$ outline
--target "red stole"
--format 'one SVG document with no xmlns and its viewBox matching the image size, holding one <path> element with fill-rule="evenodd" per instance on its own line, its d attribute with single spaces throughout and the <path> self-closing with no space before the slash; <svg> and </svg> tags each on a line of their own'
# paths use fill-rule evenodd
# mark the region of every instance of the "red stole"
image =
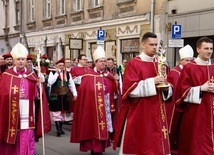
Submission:
<svg viewBox="0 0 214 155">
<path fill-rule="evenodd" d="M 10 81 L 10 85 L 5 85 L 5 89 L 8 90 L 9 90 L 9 99 L 5 98 L 5 101 L 3 98 L 0 100 L 6 103 L 7 101 L 9 105 L 8 107 L 9 109 L 6 117 L 8 117 L 8 124 L 7 133 L 5 141 L 8 143 L 14 144 L 15 143 L 17 131 L 19 130 L 20 121 L 19 118 L 19 105 L 20 85 L 21 79 L 18 75 L 14 75 L 14 72 L 12 73 L 8 71 L 4 73 L 5 75 L 4 81 L 6 80 Z M 33 98 L 35 95 L 33 90 L 35 90 L 35 83 L 37 82 L 36 77 L 32 76 L 35 75 L 33 72 L 30 74 L 26 75 L 27 80 L 28 78 L 29 90 L 29 128 L 34 128 L 34 123 L 33 104 Z"/>
<path fill-rule="evenodd" d="M 107 129 L 106 115 L 105 106 L 105 94 L 108 93 L 110 94 L 110 101 L 111 111 L 115 111 L 114 100 L 114 92 L 116 91 L 115 82 L 113 76 L 109 73 L 100 74 L 93 71 L 91 71 L 91 74 L 85 74 L 82 79 L 82 82 L 80 86 L 78 91 L 78 95 L 75 106 L 75 110 L 74 113 L 75 113 L 72 125 L 71 143 L 72 142 L 79 142 L 83 140 L 97 139 L 101 140 L 105 140 L 109 139 L 109 133 Z M 107 90 L 107 92 L 104 91 Z"/>
</svg>

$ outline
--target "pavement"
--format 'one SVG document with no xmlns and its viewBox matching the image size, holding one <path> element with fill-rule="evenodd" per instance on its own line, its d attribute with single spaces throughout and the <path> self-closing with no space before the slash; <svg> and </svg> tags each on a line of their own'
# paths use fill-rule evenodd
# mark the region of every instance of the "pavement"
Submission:
<svg viewBox="0 0 214 155">
<path fill-rule="evenodd" d="M 62 135 L 59 137 L 56 136 L 56 130 L 54 122 L 52 122 L 52 129 L 49 133 L 45 134 L 45 139 L 44 137 L 45 145 L 45 154 L 43 154 L 43 148 L 42 139 L 37 143 L 36 144 L 36 155 L 88 155 L 91 153 L 89 152 L 80 152 L 79 149 L 79 144 L 75 143 L 70 143 L 70 134 L 72 125 L 70 124 L 64 124 L 63 127 L 64 132 L 65 130 L 65 135 Z M 116 151 L 112 149 L 112 146 L 107 149 L 106 149 L 105 153 L 102 154 L 105 155 L 118 155 L 119 153 L 119 147 Z"/>
</svg>

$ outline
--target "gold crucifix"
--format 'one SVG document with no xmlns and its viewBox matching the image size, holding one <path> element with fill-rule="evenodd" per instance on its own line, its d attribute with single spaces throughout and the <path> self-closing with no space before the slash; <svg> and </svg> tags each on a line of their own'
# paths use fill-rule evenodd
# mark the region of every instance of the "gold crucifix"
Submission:
<svg viewBox="0 0 214 155">
<path fill-rule="evenodd" d="M 11 136 L 12 138 L 15 134 L 15 130 L 13 126 L 11 130 L 10 128 Z"/>
<path fill-rule="evenodd" d="M 101 125 L 102 131 L 105 127 L 105 124 L 102 120 L 101 123 L 98 123 Z"/>
<path fill-rule="evenodd" d="M 210 80 L 211 83 L 214 83 L 214 76 L 212 76 Z"/>
<path fill-rule="evenodd" d="M 11 88 L 15 91 L 12 92 L 15 94 L 18 92 L 18 88 L 15 84 L 15 86 Z"/>
<path fill-rule="evenodd" d="M 168 131 L 165 127 L 164 125 L 162 131 L 164 134 L 164 139 L 168 138 L 167 137 L 167 135 Z"/>
<path fill-rule="evenodd" d="M 99 82 L 95 85 L 99 88 L 98 89 L 99 91 L 102 87 L 102 84 Z"/>
</svg>

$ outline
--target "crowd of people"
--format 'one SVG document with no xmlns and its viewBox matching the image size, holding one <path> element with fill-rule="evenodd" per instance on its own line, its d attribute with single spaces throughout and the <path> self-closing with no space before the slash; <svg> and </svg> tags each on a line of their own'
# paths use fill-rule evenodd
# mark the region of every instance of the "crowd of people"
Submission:
<svg viewBox="0 0 214 155">
<path fill-rule="evenodd" d="M 72 121 L 70 140 L 71 143 L 80 143 L 80 151 L 86 152 L 89 151 L 93 155 L 100 155 L 113 143 L 113 149 L 119 148 L 119 155 L 191 155 L 214 154 L 214 144 L 213 125 L 214 117 L 213 104 L 214 100 L 213 96 L 214 90 L 214 70 L 211 58 L 213 51 L 213 40 L 207 37 L 200 38 L 197 42 L 197 51 L 198 55 L 194 59 L 194 52 L 191 46 L 187 45 L 179 50 L 180 61 L 178 65 L 171 69 L 167 66 L 165 69 L 166 74 L 160 75 L 158 58 L 156 57 L 158 42 L 157 35 L 148 31 L 142 37 L 142 53 L 128 61 L 124 59 L 121 65 L 116 65 L 114 58 L 106 58 L 104 49 L 99 45 L 92 55 L 92 59 L 83 54 L 72 60 L 68 58 L 62 58 L 53 63 L 44 54 L 36 61 L 41 61 L 41 66 L 35 61 L 24 46 L 19 43 L 14 46 L 12 51 L 0 57 L 0 135 L 0 149 L 3 155 L 35 155 L 35 143 L 42 135 L 42 128 L 45 134 L 51 130 L 51 115 L 56 127 L 56 136 L 59 137 L 65 133 L 63 130 L 63 124 L 68 121 Z M 43 124 L 41 122 L 41 115 L 45 118 Z M 160 85 L 166 83 L 168 85 Z"/>
</svg>

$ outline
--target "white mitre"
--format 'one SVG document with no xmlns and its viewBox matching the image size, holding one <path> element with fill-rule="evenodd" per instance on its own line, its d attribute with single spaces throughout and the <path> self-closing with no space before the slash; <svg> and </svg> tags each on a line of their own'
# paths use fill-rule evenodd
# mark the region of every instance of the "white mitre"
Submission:
<svg viewBox="0 0 214 155">
<path fill-rule="evenodd" d="M 22 58 L 27 58 L 28 52 L 27 48 L 23 45 L 21 43 L 17 43 L 13 48 L 11 52 L 11 54 L 13 58 L 13 59 Z"/>
<path fill-rule="evenodd" d="M 93 60 L 96 61 L 96 60 L 101 58 L 105 58 L 105 52 L 103 48 L 104 47 L 98 46 L 96 50 L 94 51 L 93 56 Z"/>
<path fill-rule="evenodd" d="M 179 50 L 180 60 L 182 60 L 184 58 L 193 58 L 194 52 L 191 46 L 189 45 L 187 45 L 183 47 Z"/>
</svg>

